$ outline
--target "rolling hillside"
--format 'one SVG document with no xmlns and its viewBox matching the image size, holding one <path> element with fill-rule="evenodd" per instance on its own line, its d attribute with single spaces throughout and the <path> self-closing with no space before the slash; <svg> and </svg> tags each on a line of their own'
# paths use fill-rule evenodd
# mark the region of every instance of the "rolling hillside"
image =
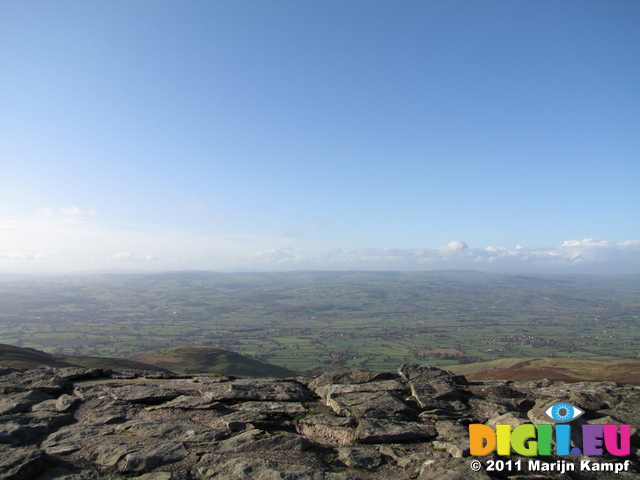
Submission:
<svg viewBox="0 0 640 480">
<path fill-rule="evenodd" d="M 4 344 L 0 344 L 0 365 L 21 368 L 34 368 L 40 366 L 47 366 L 60 368 L 65 367 L 75 367 L 114 369 L 129 369 L 163 371 L 168 371 L 161 367 L 124 359 L 104 357 L 78 356 L 49 354 L 32 348 L 25 348 Z"/>
<path fill-rule="evenodd" d="M 151 351 L 138 356 L 131 360 L 116 358 L 49 354 L 32 348 L 24 348 L 0 343 L 0 366 L 23 368 L 34 368 L 40 366 L 48 366 L 57 368 L 78 366 L 88 368 L 151 370 L 189 374 L 207 373 L 245 377 L 289 377 L 298 376 L 296 372 L 237 353 L 210 347 L 175 347 Z M 538 358 L 505 359 L 460 365 L 449 365 L 445 368 L 457 374 L 465 375 L 470 381 L 491 380 L 537 380 L 545 378 L 554 381 L 576 382 L 581 381 L 613 381 L 623 384 L 640 385 L 640 361 L 604 362 L 565 358 Z"/>
<path fill-rule="evenodd" d="M 640 385 L 640 361 L 606 362 L 593 361 L 569 358 L 523 358 L 515 359 L 511 358 L 484 362 L 461 365 L 452 365 L 446 367 L 455 373 L 464 375 L 470 380 L 491 380 L 495 379 L 508 380 L 535 380 L 545 378 L 556 381 L 576 382 L 581 381 L 612 381 L 624 384 Z"/>
<path fill-rule="evenodd" d="M 72 366 L 90 368 L 119 369 L 133 369 L 196 374 L 201 373 L 220 374 L 249 377 L 290 377 L 298 375 L 296 372 L 243 355 L 221 349 L 204 347 L 175 347 L 146 352 L 132 360 L 104 357 L 61 355 L 50 354 L 31 348 L 24 348 L 0 343 L 0 365 L 27 369 L 42 366 L 47 366 L 60 368 Z"/>
<path fill-rule="evenodd" d="M 288 369 L 257 360 L 251 357 L 212 347 L 189 347 L 184 346 L 161 349 L 152 351 L 133 358 L 138 361 L 168 369 L 177 373 L 206 373 L 253 377 L 288 377 L 297 376 L 298 374 Z"/>
</svg>

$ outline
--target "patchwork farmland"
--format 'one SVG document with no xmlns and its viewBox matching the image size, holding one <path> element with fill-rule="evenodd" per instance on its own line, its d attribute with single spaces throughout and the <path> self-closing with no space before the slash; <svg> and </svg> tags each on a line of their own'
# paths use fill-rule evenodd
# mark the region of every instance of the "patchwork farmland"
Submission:
<svg viewBox="0 0 640 480">
<path fill-rule="evenodd" d="M 520 357 L 567 357 L 589 360 L 637 360 L 640 349 L 640 276 L 543 276 L 501 275 L 467 271 L 411 273 L 395 272 L 329 272 L 239 273 L 187 272 L 159 274 L 123 274 L 30 278 L 0 282 L 0 343 L 36 348 L 49 353 L 134 358 L 154 349 L 182 346 L 204 346 L 222 348 L 251 356 L 305 374 L 332 367 L 360 367 L 376 371 L 391 370 L 401 361 L 447 365 Z"/>
</svg>

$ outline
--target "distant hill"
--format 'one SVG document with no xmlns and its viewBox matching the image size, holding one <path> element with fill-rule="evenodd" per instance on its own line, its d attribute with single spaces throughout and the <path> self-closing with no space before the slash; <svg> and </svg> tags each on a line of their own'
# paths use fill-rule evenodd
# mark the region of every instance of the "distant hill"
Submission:
<svg viewBox="0 0 640 480">
<path fill-rule="evenodd" d="M 484 380 L 535 380 L 545 378 L 555 381 L 577 382 L 582 381 L 612 381 L 624 384 L 640 385 L 640 361 L 606 362 L 593 361 L 570 358 L 549 358 L 538 357 L 534 358 L 513 358 L 460 365 L 452 365 L 445 367 L 455 373 L 464 375 L 471 381 Z"/>
<path fill-rule="evenodd" d="M 4 344 L 0 344 L 0 365 L 21 368 L 32 368 L 43 365 L 54 367 L 68 367 L 74 365 L 57 358 L 50 354 L 31 348 L 25 348 Z"/>
<path fill-rule="evenodd" d="M 250 377 L 288 377 L 297 376 L 297 373 L 288 369 L 267 363 L 248 356 L 212 347 L 192 347 L 182 346 L 151 351 L 139 356 L 134 357 L 135 360 L 165 368 L 178 373 L 206 373 L 232 375 Z"/>
<path fill-rule="evenodd" d="M 34 368 L 40 366 L 47 366 L 60 368 L 72 366 L 90 368 L 117 369 L 130 369 L 182 373 L 202 373 L 221 374 L 248 377 L 289 377 L 298 376 L 296 372 L 243 355 L 221 349 L 205 347 L 174 347 L 147 352 L 131 360 L 127 359 L 104 357 L 61 355 L 50 354 L 31 348 L 24 348 L 0 343 L 0 365 L 21 368 Z"/>
<path fill-rule="evenodd" d="M 116 358 L 83 356 L 59 355 L 50 354 L 31 348 L 25 348 L 4 344 L 0 344 L 0 365 L 21 368 L 34 368 L 40 366 L 47 366 L 60 368 L 65 367 L 78 367 L 93 368 L 116 369 L 128 369 L 162 371 L 167 371 L 167 369 L 130 360 Z"/>
<path fill-rule="evenodd" d="M 107 369 L 129 369 L 188 374 L 208 373 L 246 377 L 293 377 L 300 374 L 285 368 L 267 363 L 248 356 L 212 347 L 193 347 L 183 346 L 149 351 L 130 360 L 116 358 L 49 354 L 32 348 L 24 348 L 0 343 L 0 365 L 21 368 L 34 368 L 39 366 L 100 368 Z M 509 380 L 513 381 L 547 379 L 554 381 L 576 382 L 583 381 L 613 381 L 622 384 L 640 385 L 640 361 L 604 362 L 567 358 L 537 358 L 510 358 L 491 361 L 458 365 L 447 365 L 445 368 L 457 374 L 462 374 L 471 381 L 494 380 Z"/>
</svg>

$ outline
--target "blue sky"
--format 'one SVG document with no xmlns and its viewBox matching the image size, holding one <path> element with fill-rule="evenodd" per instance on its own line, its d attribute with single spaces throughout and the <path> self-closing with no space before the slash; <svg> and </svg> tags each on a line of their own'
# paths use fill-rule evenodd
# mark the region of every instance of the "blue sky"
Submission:
<svg viewBox="0 0 640 480">
<path fill-rule="evenodd" d="M 420 270 L 458 268 L 503 271 L 606 273 L 640 273 L 640 3 L 636 1 L 293 1 L 4 1 L 0 10 L 0 271 L 34 273 L 120 268 L 150 270 L 195 269 L 231 270 L 356 269 Z"/>
</svg>

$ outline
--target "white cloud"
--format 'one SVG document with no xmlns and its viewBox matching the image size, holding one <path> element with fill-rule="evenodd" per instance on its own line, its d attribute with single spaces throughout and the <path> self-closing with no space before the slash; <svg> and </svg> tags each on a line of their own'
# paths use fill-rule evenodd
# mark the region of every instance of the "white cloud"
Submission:
<svg viewBox="0 0 640 480">
<path fill-rule="evenodd" d="M 81 209 L 80 209 L 76 206 L 72 206 L 70 207 L 60 207 L 59 210 L 60 214 L 65 217 L 78 217 L 83 216 L 83 213 Z"/>
<path fill-rule="evenodd" d="M 38 210 L 38 214 L 42 216 L 49 217 L 55 217 L 57 212 L 58 216 L 69 218 L 80 217 L 87 217 L 92 218 L 97 217 L 97 212 L 94 210 L 83 210 L 78 207 L 74 205 L 75 206 L 64 207 L 60 207 L 56 210 L 50 207 L 42 207 Z"/>
<path fill-rule="evenodd" d="M 21 253 L 6 253 L 0 252 L 0 259 L 11 260 L 35 260 L 37 257 L 33 255 L 29 254 Z"/>
<path fill-rule="evenodd" d="M 43 216 L 51 217 L 55 215 L 55 211 L 53 208 L 47 207 L 41 207 L 38 213 Z"/>
<path fill-rule="evenodd" d="M 244 257 L 241 262 L 245 265 L 256 265 L 266 266 L 270 265 L 274 266 L 283 267 L 288 266 L 292 268 L 307 263 L 305 256 L 293 251 L 287 252 L 282 249 L 274 248 L 267 250 L 254 253 Z M 288 248 L 285 250 L 293 250 Z"/>
<path fill-rule="evenodd" d="M 464 250 L 468 249 L 468 245 L 462 241 L 456 240 L 452 241 L 446 245 L 437 249 L 438 253 L 444 257 L 449 257 L 453 255 L 460 255 Z"/>
<path fill-rule="evenodd" d="M 332 268 L 339 268 L 343 265 L 349 265 L 354 268 L 371 270 L 380 269 L 410 270 L 449 269 L 474 269 L 494 271 L 569 273 L 631 273 L 640 272 L 640 242 L 636 241 L 613 242 L 587 239 L 580 241 L 574 240 L 565 242 L 559 247 L 526 248 L 521 245 L 512 248 L 490 246 L 483 249 L 468 246 L 465 242 L 455 241 L 435 249 L 368 249 L 336 250 L 329 252 L 322 258 L 317 258 L 315 263 Z"/>
<path fill-rule="evenodd" d="M 307 269 L 344 270 L 350 269 L 373 270 L 420 270 L 473 269 L 500 272 L 596 273 L 640 273 L 640 241 L 632 240 L 618 242 L 592 239 L 568 240 L 557 247 L 491 246 L 478 248 L 457 239 L 438 248 L 397 249 L 391 248 L 338 248 L 334 245 L 315 243 L 301 238 L 265 237 L 246 235 L 203 236 L 151 226 L 109 224 L 86 215 L 72 218 L 56 215 L 52 216 L 16 217 L 0 217 L 0 264 L 5 272 L 22 273 L 70 272 L 94 269 L 127 268 L 158 271 L 182 269 L 211 270 L 284 270 Z"/>
</svg>

